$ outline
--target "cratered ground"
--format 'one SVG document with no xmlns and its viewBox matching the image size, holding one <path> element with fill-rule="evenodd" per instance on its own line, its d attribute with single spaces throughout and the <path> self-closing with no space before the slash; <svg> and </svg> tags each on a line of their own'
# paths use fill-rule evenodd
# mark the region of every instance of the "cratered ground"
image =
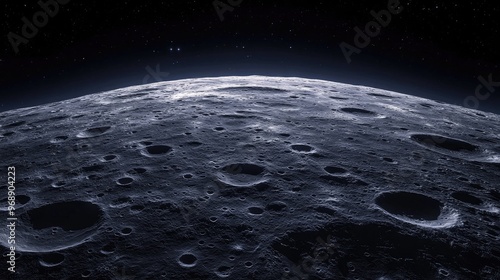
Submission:
<svg viewBox="0 0 500 280">
<path fill-rule="evenodd" d="M 191 79 L 130 87 L 49 104 L 0 113 L 0 142 L 3 170 L 15 165 L 17 180 L 16 275 L 9 274 L 6 263 L 0 271 L 0 279 L 221 279 L 499 279 L 500 255 L 499 226 L 500 116 L 384 90 L 311 79 L 251 76 Z M 7 183 L 0 187 L 2 216 L 7 217 Z M 7 255 L 8 229 L 1 226 L 0 243 Z"/>
</svg>

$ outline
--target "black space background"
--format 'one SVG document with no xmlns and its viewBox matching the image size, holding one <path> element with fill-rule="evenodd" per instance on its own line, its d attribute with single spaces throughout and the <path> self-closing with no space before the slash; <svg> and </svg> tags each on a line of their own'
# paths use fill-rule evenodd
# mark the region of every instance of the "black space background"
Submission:
<svg viewBox="0 0 500 280">
<path fill-rule="evenodd" d="M 500 81 L 499 61 L 500 57 L 500 1 L 428 1 L 400 0 L 404 10 L 398 15 L 393 16 L 391 23 L 360 53 L 352 56 L 352 63 L 347 63 L 339 47 L 340 42 L 353 43 L 355 26 L 363 28 L 372 18 L 369 11 L 386 9 L 388 0 L 364 1 L 272 1 L 243 0 L 240 6 L 225 14 L 222 22 L 213 7 L 213 0 L 181 1 L 130 0 L 126 1 L 103 0 L 97 1 L 72 0 L 61 6 L 59 13 L 48 22 L 29 43 L 20 46 L 16 55 L 6 36 L 10 32 L 21 34 L 22 17 L 32 18 L 34 13 L 41 10 L 36 1 L 2 0 L 2 34 L 0 54 L 0 111 L 41 104 L 142 83 L 146 76 L 151 83 L 156 81 L 147 71 L 158 67 L 169 76 L 161 76 L 162 80 L 173 80 L 182 78 L 235 75 L 262 75 L 307 77 L 376 87 L 443 101 L 463 106 L 465 97 L 473 95 L 479 83 L 477 77 L 492 75 L 494 81 Z M 479 102 L 479 110 L 500 113 L 500 86 L 488 99 Z"/>
</svg>

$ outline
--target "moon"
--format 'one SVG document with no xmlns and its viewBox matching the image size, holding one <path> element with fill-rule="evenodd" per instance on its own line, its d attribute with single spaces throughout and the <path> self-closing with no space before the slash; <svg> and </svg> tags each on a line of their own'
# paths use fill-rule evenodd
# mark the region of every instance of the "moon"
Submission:
<svg viewBox="0 0 500 280">
<path fill-rule="evenodd" d="M 43 105 L 0 113 L 0 148 L 6 177 L 9 165 L 16 168 L 16 276 L 20 279 L 78 279 L 446 279 L 500 279 L 499 203 L 500 153 L 500 116 L 395 92 L 367 87 L 304 78 L 248 76 L 187 79 L 124 88 Z M 5 256 L 10 250 L 6 225 L 0 227 L 0 242 Z M 7 183 L 0 187 L 2 201 L 0 211 L 7 218 Z M 4 261 L 0 279 L 12 277 Z"/>
</svg>

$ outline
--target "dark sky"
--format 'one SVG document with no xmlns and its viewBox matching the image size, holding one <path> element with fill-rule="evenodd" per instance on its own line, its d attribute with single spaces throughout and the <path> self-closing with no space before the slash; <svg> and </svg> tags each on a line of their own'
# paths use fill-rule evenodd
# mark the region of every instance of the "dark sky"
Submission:
<svg viewBox="0 0 500 280">
<path fill-rule="evenodd" d="M 44 19 L 43 8 L 35 1 L 6 0 L 1 3 L 4 18 L 2 28 L 3 37 L 0 52 L 0 111 L 35 105 L 148 82 L 196 77 L 236 75 L 263 75 L 308 77 L 377 87 L 462 105 L 468 100 L 467 106 L 487 111 L 500 113 L 500 95 L 499 46 L 500 2 L 496 0 L 456 1 L 435 1 L 428 3 L 411 0 L 399 0 L 402 10 L 379 30 L 369 29 L 374 35 L 366 46 L 359 47 L 348 63 L 340 47 L 341 42 L 354 46 L 355 27 L 365 30 L 365 26 L 375 18 L 370 13 L 388 9 L 388 3 L 398 1 L 290 1 L 220 0 L 218 5 L 222 10 L 224 5 L 232 10 L 223 13 L 223 21 L 216 11 L 213 0 L 190 1 L 186 0 L 168 1 L 136 0 L 122 1 L 60 0 L 59 9 Z M 23 25 L 31 25 L 35 14 L 39 27 L 35 33 L 29 27 L 23 36 Z M 478 77 L 491 80 L 490 86 L 483 86 Z M 46 4 L 56 0 L 41 0 Z M 479 86 L 478 98 L 475 92 Z"/>
</svg>

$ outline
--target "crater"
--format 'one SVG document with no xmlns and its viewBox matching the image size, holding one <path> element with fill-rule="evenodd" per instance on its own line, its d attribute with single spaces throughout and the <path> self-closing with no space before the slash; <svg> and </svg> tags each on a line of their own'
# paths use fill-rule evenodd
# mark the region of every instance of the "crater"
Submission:
<svg viewBox="0 0 500 280">
<path fill-rule="evenodd" d="M 96 137 L 104 134 L 110 130 L 112 128 L 109 126 L 103 126 L 99 127 L 96 127 L 87 129 L 84 131 L 80 132 L 77 136 L 77 137 L 82 138 L 87 138 Z"/>
<path fill-rule="evenodd" d="M 396 191 L 392 192 L 385 192 L 378 195 L 375 199 L 375 204 L 381 208 L 385 212 L 391 216 L 402 221 L 425 227 L 438 228 L 450 227 L 454 225 L 458 222 L 458 214 L 450 209 L 444 207 L 441 202 L 431 197 L 421 194 L 412 192 L 400 191 Z"/>
<path fill-rule="evenodd" d="M 55 227 L 61 228 L 65 231 L 72 231 L 81 230 L 97 225 L 102 218 L 103 214 L 101 208 L 97 205 L 89 202 L 77 201 L 73 201 L 69 202 L 63 202 L 51 204 L 27 211 L 27 215 L 28 215 L 33 229 L 38 230 Z"/>
<path fill-rule="evenodd" d="M 166 154 L 172 151 L 172 149 L 170 146 L 164 145 L 152 145 L 154 146 L 149 146 L 145 148 L 145 152 L 149 155 L 161 155 Z"/>
<path fill-rule="evenodd" d="M 109 243 L 104 246 L 103 247 L 100 252 L 103 254 L 107 255 L 113 253 L 116 249 L 115 243 L 111 242 Z"/>
<path fill-rule="evenodd" d="M 117 156 L 115 155 L 107 155 L 103 157 L 104 160 L 109 161 L 110 161 L 117 158 Z"/>
<path fill-rule="evenodd" d="M 228 266 L 221 266 L 214 272 L 216 273 L 218 277 L 223 278 L 229 277 L 231 274 L 232 267 Z"/>
<path fill-rule="evenodd" d="M 128 235 L 132 233 L 133 229 L 129 227 L 126 227 L 122 229 L 121 232 L 123 235 Z"/>
<path fill-rule="evenodd" d="M 442 203 L 435 199 L 421 194 L 408 192 L 385 192 L 376 197 L 375 202 L 379 207 L 392 214 L 400 216 L 405 216 L 413 219 L 430 221 L 437 220 L 441 212 Z"/>
<path fill-rule="evenodd" d="M 368 95 L 376 97 L 387 98 L 393 99 L 394 97 L 382 94 L 374 93 L 369 93 Z"/>
<path fill-rule="evenodd" d="M 31 199 L 29 196 L 23 195 L 16 195 L 15 199 L 16 203 L 15 208 L 18 209 L 25 206 Z M 9 206 L 7 197 L 1 200 L 0 211 L 7 211 Z"/>
<path fill-rule="evenodd" d="M 428 108 L 433 108 L 434 106 L 430 104 L 424 103 L 420 103 L 421 106 Z"/>
<path fill-rule="evenodd" d="M 51 254 L 44 255 L 39 261 L 40 265 L 44 267 L 50 268 L 51 267 L 55 267 L 61 264 L 65 261 L 65 257 L 63 254 L 57 253 L 49 253 Z"/>
<path fill-rule="evenodd" d="M 410 138 L 414 141 L 427 147 L 443 149 L 455 152 L 475 152 L 479 151 L 479 147 L 477 146 L 461 140 L 446 137 L 438 135 L 426 134 L 413 134 Z"/>
<path fill-rule="evenodd" d="M 299 144 L 294 144 L 296 145 L 291 145 L 291 149 L 297 152 L 305 153 L 309 153 L 313 151 L 314 150 L 313 147 L 307 145 Z"/>
<path fill-rule="evenodd" d="M 120 178 L 117 180 L 117 184 L 120 185 L 124 186 L 126 185 L 130 185 L 134 180 L 133 178 L 127 177 L 122 177 L 124 178 Z"/>
<path fill-rule="evenodd" d="M 232 174 L 243 174 L 255 176 L 262 174 L 265 170 L 262 166 L 256 165 L 254 164 L 244 163 L 242 164 L 233 164 L 225 166 L 222 170 L 227 173 Z"/>
<path fill-rule="evenodd" d="M 198 260 L 196 256 L 190 253 L 186 253 L 182 255 L 181 255 L 178 260 L 179 265 L 180 265 L 183 267 L 192 267 L 196 266 Z"/>
<path fill-rule="evenodd" d="M 194 147 L 198 147 L 202 145 L 203 145 L 203 143 L 195 141 L 193 141 L 185 143 L 189 146 Z"/>
<path fill-rule="evenodd" d="M 452 195 L 451 195 L 453 198 L 463 202 L 466 203 L 474 205 L 479 205 L 483 203 L 483 201 L 467 192 L 463 191 L 459 191 L 452 193 Z"/>
<path fill-rule="evenodd" d="M 103 210 L 97 205 L 89 202 L 81 201 L 70 201 L 49 204 L 30 210 L 20 215 L 16 227 L 16 249 L 21 252 L 47 252 L 54 253 L 57 251 L 66 249 L 77 246 L 88 241 L 91 236 L 95 234 L 103 220 L 104 214 Z M 0 230 L 0 241 L 4 246 L 9 247 L 6 241 L 8 232 L 5 227 L 5 229 Z M 50 266 L 56 263 L 47 259 L 46 264 Z"/>
<path fill-rule="evenodd" d="M 346 172 L 348 171 L 346 169 L 338 167 L 330 166 L 328 166 L 324 168 L 325 171 L 331 174 L 347 173 Z"/>
<path fill-rule="evenodd" d="M 264 213 L 264 209 L 260 207 L 254 206 L 250 207 L 249 206 L 248 211 L 249 213 L 255 215 L 260 215 Z"/>
<path fill-rule="evenodd" d="M 356 115 L 365 116 L 369 116 L 376 115 L 376 113 L 364 109 L 356 108 L 342 108 L 341 111 L 352 114 Z"/>
</svg>

